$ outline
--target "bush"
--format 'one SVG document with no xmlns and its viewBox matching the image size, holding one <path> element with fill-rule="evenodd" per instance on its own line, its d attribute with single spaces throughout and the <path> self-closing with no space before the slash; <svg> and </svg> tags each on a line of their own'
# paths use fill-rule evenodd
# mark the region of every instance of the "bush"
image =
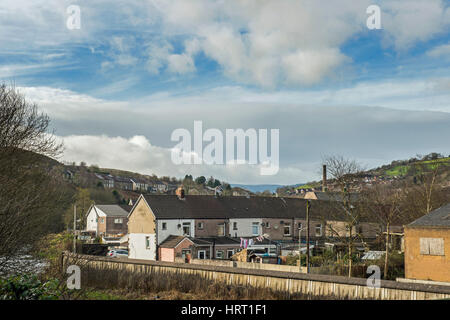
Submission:
<svg viewBox="0 0 450 320">
<path fill-rule="evenodd" d="M 388 267 L 388 271 L 387 276 L 385 280 L 394 280 L 397 278 L 403 278 L 404 276 L 404 253 L 400 253 L 393 251 L 395 252 L 390 252 L 389 256 Z M 384 273 L 384 262 L 385 256 L 383 255 L 380 259 L 376 260 L 374 264 L 378 265 L 380 268 L 382 276 Z"/>
<path fill-rule="evenodd" d="M 23 275 L 17 275 L 6 278 L 0 278 L 0 300 L 57 300 L 61 294 L 59 290 L 59 281 L 55 279 L 52 279 L 42 283 L 36 275 L 30 275 L 27 274 Z"/>
</svg>

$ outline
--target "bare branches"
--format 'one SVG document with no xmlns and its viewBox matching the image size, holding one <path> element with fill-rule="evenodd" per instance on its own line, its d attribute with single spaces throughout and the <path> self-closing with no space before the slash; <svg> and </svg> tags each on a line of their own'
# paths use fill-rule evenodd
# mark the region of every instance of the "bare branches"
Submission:
<svg viewBox="0 0 450 320">
<path fill-rule="evenodd" d="M 26 101 L 24 97 L 13 88 L 5 85 L 0 85 L 0 256 L 6 261 L 10 258 L 22 253 L 25 248 L 29 247 L 45 233 L 60 231 L 54 229 L 63 228 L 61 216 L 64 208 L 71 201 L 72 193 L 61 181 L 61 174 L 57 169 L 58 163 L 45 156 L 57 156 L 61 151 L 61 147 L 47 131 L 50 121 L 47 115 L 39 112 L 37 106 Z"/>
<path fill-rule="evenodd" d="M 39 113 L 37 105 L 27 102 L 24 96 L 18 92 L 14 87 L 9 87 L 4 84 L 0 86 L 0 148 L 3 152 L 17 150 L 25 150 L 52 157 L 57 157 L 62 152 L 62 144 L 57 143 L 54 136 L 47 132 L 50 121 L 49 117 L 43 113 Z"/>
<path fill-rule="evenodd" d="M 363 170 L 362 166 L 354 160 L 347 159 L 342 156 L 325 156 L 322 163 L 325 164 L 328 171 L 338 186 L 339 192 L 334 194 L 330 192 L 330 198 L 336 198 L 332 202 L 335 207 L 336 221 L 340 221 L 343 226 L 340 231 L 336 230 L 334 226 L 328 224 L 328 229 L 332 237 L 336 238 L 343 242 L 347 248 L 349 267 L 348 276 L 352 277 L 352 259 L 354 243 L 359 239 L 364 243 L 361 233 L 357 229 L 363 212 L 359 201 L 352 192 L 355 188 L 355 179 Z"/>
<path fill-rule="evenodd" d="M 327 165 L 327 170 L 330 174 L 342 188 L 351 186 L 354 179 L 357 176 L 364 170 L 362 166 L 354 160 L 347 159 L 339 155 L 334 156 L 325 156 L 323 159 L 323 164 Z"/>
</svg>

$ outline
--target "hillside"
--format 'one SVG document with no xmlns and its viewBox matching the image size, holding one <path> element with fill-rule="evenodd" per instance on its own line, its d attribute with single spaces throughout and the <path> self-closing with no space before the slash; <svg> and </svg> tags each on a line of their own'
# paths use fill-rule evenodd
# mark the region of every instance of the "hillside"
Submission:
<svg viewBox="0 0 450 320">
<path fill-rule="evenodd" d="M 436 181 L 444 186 L 450 186 L 450 157 L 444 157 L 436 153 L 431 153 L 427 155 L 415 157 L 407 160 L 395 160 L 388 164 L 362 172 L 359 177 L 361 187 L 373 185 L 381 183 L 384 184 L 390 184 L 394 182 L 405 181 L 412 182 L 423 173 L 430 173 L 437 169 L 437 177 Z M 287 186 L 277 189 L 278 194 L 287 195 L 293 195 L 298 194 L 300 190 L 321 190 L 322 180 L 309 182 L 305 184 L 291 186 Z M 328 183 L 332 186 L 333 179 L 329 179 Z"/>
</svg>

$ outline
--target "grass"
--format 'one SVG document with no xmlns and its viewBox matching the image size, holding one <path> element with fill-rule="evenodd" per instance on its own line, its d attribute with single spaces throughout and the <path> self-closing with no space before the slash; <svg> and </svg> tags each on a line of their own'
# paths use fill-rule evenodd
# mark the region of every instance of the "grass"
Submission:
<svg viewBox="0 0 450 320">
<path fill-rule="evenodd" d="M 421 161 L 414 164 L 424 165 L 425 165 L 426 168 L 430 170 L 434 170 L 438 164 L 446 166 L 450 166 L 450 157 L 446 157 L 448 158 L 444 158 L 433 160 L 431 160 Z M 386 175 L 391 177 L 396 176 L 403 176 L 407 174 L 409 170 L 413 165 L 413 164 L 409 164 L 407 165 L 399 165 L 395 166 L 392 168 L 385 171 Z"/>
</svg>

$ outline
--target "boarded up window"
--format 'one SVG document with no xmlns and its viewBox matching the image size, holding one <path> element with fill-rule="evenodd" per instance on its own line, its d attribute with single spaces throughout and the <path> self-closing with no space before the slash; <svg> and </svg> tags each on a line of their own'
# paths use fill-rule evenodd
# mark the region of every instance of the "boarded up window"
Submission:
<svg viewBox="0 0 450 320">
<path fill-rule="evenodd" d="M 444 239 L 442 238 L 420 238 L 420 254 L 425 255 L 444 255 Z"/>
</svg>

